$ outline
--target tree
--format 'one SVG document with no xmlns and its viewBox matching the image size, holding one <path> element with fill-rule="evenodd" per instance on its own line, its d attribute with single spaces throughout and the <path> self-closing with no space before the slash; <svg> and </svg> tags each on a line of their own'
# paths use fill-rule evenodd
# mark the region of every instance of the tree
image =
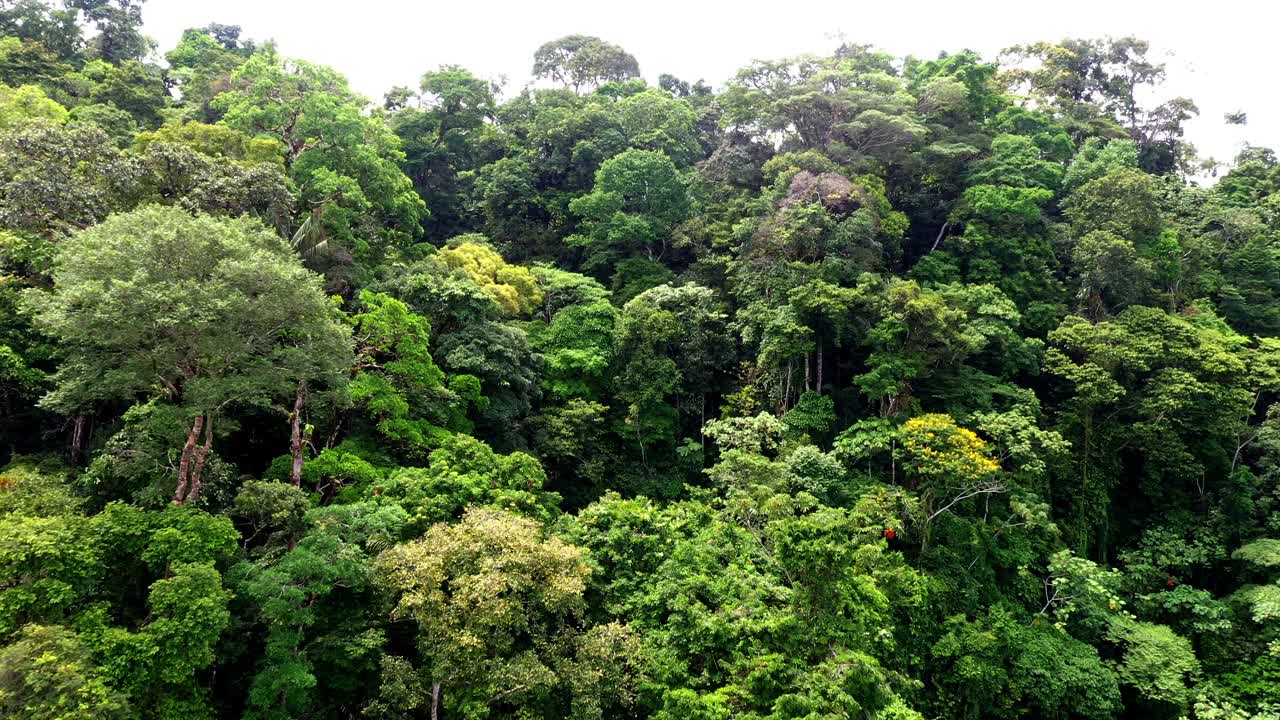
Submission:
<svg viewBox="0 0 1280 720">
<path fill-rule="evenodd" d="M 112 64 L 120 64 L 125 61 L 141 59 L 151 48 L 151 43 L 140 31 L 142 23 L 142 6 L 145 0 L 68 0 L 66 4 L 69 10 L 77 10 L 84 14 L 85 19 L 96 26 L 98 34 L 89 41 L 88 46 L 92 54 Z"/>
<path fill-rule="evenodd" d="M 681 169 L 689 168 L 705 154 L 699 135 L 698 118 L 694 108 L 688 102 L 674 99 L 654 89 L 650 89 L 622 99 L 616 106 L 619 126 L 630 148 L 663 152 Z"/>
<path fill-rule="evenodd" d="M 1089 645 L 1044 624 L 1027 626 L 1004 610 L 994 609 L 974 621 L 959 616 L 948 619 L 944 627 L 945 632 L 931 649 L 932 658 L 941 665 L 932 683 L 938 688 L 937 707 L 952 717 L 967 718 L 990 717 L 1018 717 L 1020 707 L 1032 706 L 1044 717 L 1112 718 L 1121 707 L 1121 696 L 1116 675 Z"/>
<path fill-rule="evenodd" d="M 643 465 L 648 469 L 648 446 L 654 443 L 670 451 L 678 439 L 682 421 L 696 418 L 699 431 L 705 419 L 708 395 L 716 391 L 721 360 L 727 353 L 723 312 L 712 290 L 695 285 L 674 286 L 662 285 L 638 295 L 624 306 L 615 330 L 615 354 L 624 360 L 616 378 L 618 398 L 626 409 L 624 436 L 634 438 Z"/>
<path fill-rule="evenodd" d="M 900 445 L 899 457 L 910 486 L 921 494 L 926 544 L 929 537 L 929 524 L 943 513 L 956 510 L 969 500 L 981 498 L 989 504 L 991 496 L 1005 493 L 1008 489 L 1000 474 L 1000 467 L 992 457 L 988 444 L 970 430 L 957 426 L 952 418 L 946 415 L 928 414 L 914 417 L 904 423 L 898 433 Z"/>
<path fill-rule="evenodd" d="M 152 206 L 114 217 L 67 240 L 55 263 L 53 291 L 33 291 L 28 297 L 40 328 L 63 341 L 67 357 L 54 379 L 57 387 L 41 402 L 62 412 L 79 412 L 105 401 L 159 397 L 180 408 L 189 425 L 176 474 L 175 504 L 199 498 L 203 471 L 214 442 L 214 421 L 232 405 L 270 407 L 305 380 L 339 382 L 332 363 L 349 365 L 350 338 L 320 289 L 318 278 L 300 266 L 286 244 L 255 221 L 193 216 L 180 209 Z"/>
<path fill-rule="evenodd" d="M 394 505 L 380 507 L 368 502 L 314 509 L 305 515 L 303 537 L 277 558 L 267 554 L 261 561 L 236 566 L 238 589 L 252 601 L 267 629 L 266 650 L 248 694 L 250 708 L 246 718 L 290 718 L 317 711 L 328 703 L 349 703 L 361 682 L 373 682 L 377 653 L 386 638 L 369 611 L 374 605 L 369 547 L 378 547 L 398 537 L 407 517 L 404 510 Z M 335 682 L 319 685 L 317 676 L 335 677 Z"/>
<path fill-rule="evenodd" d="M 449 246 L 436 253 L 435 258 L 447 267 L 460 270 L 496 301 L 506 314 L 513 316 L 529 315 L 542 303 L 542 294 L 534 277 L 527 268 L 509 264 L 489 246 L 488 239 L 481 235 L 465 235 L 454 239 Z"/>
<path fill-rule="evenodd" d="M 24 85 L 14 89 L 0 84 L 0 130 L 11 128 L 19 124 L 38 119 L 48 120 L 55 124 L 63 123 L 68 117 L 67 110 L 55 101 L 49 98 L 37 85 Z"/>
<path fill-rule="evenodd" d="M 916 112 L 914 99 L 904 92 L 904 82 L 893 65 L 890 56 L 866 46 L 847 46 L 831 57 L 800 56 L 771 61 L 757 61 L 739 71 L 721 99 L 726 121 L 763 141 L 771 132 L 781 134 L 783 150 L 827 150 L 861 168 L 877 163 L 897 160 L 929 133 Z"/>
<path fill-rule="evenodd" d="M 571 35 L 543 44 L 536 52 L 532 74 L 536 77 L 555 80 L 570 88 L 576 93 L 593 90 L 605 82 L 623 80 L 639 76 L 639 67 L 635 58 L 619 47 L 595 37 L 579 35 Z"/>
<path fill-rule="evenodd" d="M 128 113 L 138 125 L 147 128 L 156 127 L 162 123 L 161 111 L 168 106 L 169 98 L 162 71 L 159 67 L 134 60 L 127 60 L 117 65 L 101 60 L 96 60 L 84 65 L 79 74 L 89 87 L 87 100 L 95 104 L 114 108 Z"/>
<path fill-rule="evenodd" d="M 167 136 L 182 135 L 171 127 L 139 140 L 146 143 L 135 164 L 137 178 L 132 200 L 139 203 L 176 204 L 190 211 L 230 216 L 253 215 L 271 227 L 281 230 L 289 228 L 293 219 L 295 200 L 288 180 L 275 160 L 255 161 L 220 154 L 210 146 L 202 146 L 196 138 L 167 140 Z"/>
<path fill-rule="evenodd" d="M 1053 276 L 1057 265 L 1046 212 L 1064 176 L 1063 166 L 1053 147 L 1056 127 L 1042 118 L 1027 118 L 1024 124 L 1003 117 L 1009 133 L 999 135 L 992 140 L 990 156 L 974 164 L 967 186 L 930 251 L 956 255 L 964 279 L 971 283 L 989 283 L 997 286 L 1032 317 L 1053 314 L 1058 288 Z M 951 224 L 962 229 L 958 237 L 947 237 L 945 232 Z"/>
<path fill-rule="evenodd" d="M 1189 642 L 1165 626 L 1119 618 L 1111 623 L 1109 638 L 1125 649 L 1124 660 L 1117 668 L 1117 674 L 1122 683 L 1132 686 L 1146 702 L 1151 704 L 1158 712 L 1168 707 L 1177 712 L 1185 712 L 1191 700 L 1191 689 L 1199 678 L 1200 664 Z"/>
<path fill-rule="evenodd" d="M 205 122 L 214 122 L 218 114 L 211 105 L 212 99 L 229 80 L 230 74 L 244 62 L 256 49 L 254 42 L 240 40 L 240 27 L 213 23 L 203 28 L 186 29 L 177 45 L 165 55 L 168 66 L 168 77 L 181 88 L 181 102 L 196 119 Z"/>
<path fill-rule="evenodd" d="M 580 632 L 576 622 L 584 608 L 583 595 L 590 572 L 581 550 L 557 538 L 545 537 L 537 523 L 495 509 L 472 509 L 458 525 L 435 525 L 420 539 L 386 550 L 375 562 L 377 577 L 393 602 L 392 617 L 415 623 L 421 668 L 415 671 L 430 690 L 425 701 L 432 718 L 466 712 L 483 715 L 510 708 L 553 707 L 558 690 L 579 691 L 577 677 L 605 671 L 609 662 L 626 661 L 626 657 L 593 656 L 583 652 L 599 643 L 595 635 L 607 627 Z M 629 645 L 624 629 L 619 629 L 619 650 Z M 383 701 L 378 706 L 384 710 L 408 710 Z"/>
<path fill-rule="evenodd" d="M 1143 170 L 1160 174 L 1187 169 L 1186 156 L 1195 152 L 1182 144 L 1183 124 L 1200 112 L 1188 98 L 1177 97 L 1153 108 L 1142 107 L 1140 98 L 1165 80 L 1166 65 L 1148 60 L 1149 42 L 1130 36 L 1100 40 L 1066 39 L 1058 43 L 1043 42 L 1006 49 L 1003 54 L 1014 62 L 1004 78 L 1010 86 L 1048 100 L 1073 128 L 1078 138 L 1087 134 L 1118 135 L 1112 128 L 1122 127 L 1137 145 Z"/>
<path fill-rule="evenodd" d="M 0 224 L 9 229 L 34 233 L 51 239 L 89 226 L 104 219 L 112 211 L 122 209 L 122 190 L 128 186 L 135 171 L 103 131 L 96 127 L 76 124 L 64 125 L 37 122 L 16 127 L 0 134 Z"/>
<path fill-rule="evenodd" d="M 77 20 L 77 12 L 74 7 L 59 9 L 39 0 L 15 0 L 7 3 L 0 11 L 0 36 L 10 37 L 43 49 L 62 61 L 77 59 L 83 48 L 82 32 Z"/>
<path fill-rule="evenodd" d="M 1152 177 L 1135 169 L 1119 169 L 1083 184 L 1064 201 L 1063 210 L 1076 232 L 1083 234 L 1096 230 L 1108 230 L 1135 243 L 1154 240 L 1161 228 L 1161 218 Z"/>
<path fill-rule="evenodd" d="M 205 669 L 215 665 L 218 642 L 232 620 L 228 606 L 233 594 L 223 586 L 221 571 L 236 552 L 236 532 L 229 520 L 186 507 L 170 507 L 158 512 L 145 512 L 117 502 L 90 519 L 91 538 L 112 573 L 101 578 L 85 611 L 77 619 L 76 626 L 95 657 L 110 659 L 101 667 L 110 684 L 126 693 L 144 718 L 205 717 L 210 711 Z"/>
<path fill-rule="evenodd" d="M 442 239 L 465 233 L 475 228 L 466 214 L 463 173 L 474 171 L 480 163 L 487 123 L 496 113 L 498 84 L 481 79 L 459 66 L 445 66 L 422 75 L 417 97 L 420 107 L 408 107 L 409 95 L 400 102 L 390 120 L 393 130 L 402 139 L 405 156 L 404 168 L 431 212 L 424 224 L 428 239 Z"/>
<path fill-rule="evenodd" d="M 1120 309 L 1125 305 L 1135 302 L 1142 294 L 1145 276 L 1150 273 L 1149 263 L 1140 262 L 1132 242 L 1104 230 L 1095 230 L 1081 238 L 1072 251 L 1072 262 L 1079 277 L 1080 287 L 1078 297 L 1081 306 L 1092 320 L 1100 319 L 1108 309 Z"/>
<path fill-rule="evenodd" d="M 618 309 L 606 300 L 601 299 L 593 302 L 567 306 L 556 313 L 549 324 L 531 337 L 533 344 L 545 359 L 544 386 L 555 397 L 598 399 L 603 396 L 607 378 L 613 359 L 613 337 Z"/>
<path fill-rule="evenodd" d="M 98 711 L 110 717 L 205 717 L 209 711 L 201 671 L 215 663 L 214 649 L 229 621 L 229 593 L 222 587 L 220 570 L 236 552 L 236 533 L 230 521 L 188 508 L 171 507 L 152 513 L 116 502 L 90 517 L 68 507 L 65 513 L 47 518 L 4 515 L 6 545 L 0 552 L 0 633 L 11 643 L 0 655 L 0 705 L 20 717 L 87 717 L 82 713 Z"/>
<path fill-rule="evenodd" d="M 110 720 L 129 717 L 130 709 L 126 697 L 108 685 L 82 640 L 71 631 L 61 626 L 27 625 L 15 640 L 0 651 L 0 710 L 8 717 L 30 720 Z"/>
<path fill-rule="evenodd" d="M 730 717 L 739 712 L 768 717 L 802 717 L 810 713 L 838 715 L 851 709 L 874 716 L 917 718 L 897 692 L 885 660 L 894 654 L 890 616 L 919 602 L 920 581 L 895 552 L 883 548 L 884 518 L 866 506 L 851 511 L 813 506 L 810 497 L 740 493 L 712 506 L 692 499 L 660 506 L 645 498 L 625 500 L 612 493 L 581 512 L 578 539 L 602 569 L 591 577 L 606 613 L 630 618 L 630 625 L 647 640 L 652 677 L 662 683 L 659 717 Z"/>
<path fill-rule="evenodd" d="M 479 505 L 497 507 L 541 520 L 549 520 L 555 516 L 560 496 L 542 490 L 547 478 L 536 458 L 522 452 L 500 455 L 486 444 L 467 435 L 455 434 L 442 442 L 431 454 L 426 468 L 401 468 L 387 478 L 385 493 L 409 513 L 407 530 L 416 535 L 434 523 L 457 520 L 467 508 Z"/>
<path fill-rule="evenodd" d="M 1195 507 L 1210 493 L 1208 482 L 1225 482 L 1241 440 L 1237 435 L 1250 418 L 1257 393 L 1271 388 L 1274 362 L 1265 346 L 1252 351 L 1244 347 L 1243 340 L 1204 305 L 1185 317 L 1137 305 L 1128 307 L 1113 318 L 1093 324 L 1081 317 L 1068 317 L 1050 334 L 1045 369 L 1074 388 L 1069 399 L 1063 403 L 1058 416 L 1060 431 L 1077 449 L 1060 500 L 1074 508 L 1070 515 L 1080 526 L 1066 528 L 1081 543 L 1099 542 L 1105 548 L 1112 509 L 1111 491 L 1127 467 L 1137 468 L 1145 480 L 1122 488 L 1161 504 L 1179 494 Z"/>
<path fill-rule="evenodd" d="M 464 326 L 441 339 L 439 345 L 442 366 L 452 374 L 472 377 L 479 381 L 474 390 L 475 395 L 485 400 L 478 403 L 477 432 L 491 438 L 496 446 L 505 450 L 520 448 L 524 444 L 521 436 L 524 424 L 540 397 L 539 374 L 542 359 L 535 351 L 526 332 L 516 325 L 489 321 Z"/>
<path fill-rule="evenodd" d="M 878 404 L 881 416 L 886 418 L 901 415 L 911 407 L 916 390 L 921 384 L 948 372 L 960 372 L 984 353 L 994 351 L 1001 363 L 1010 362 L 1001 372 L 1032 362 L 1039 342 L 1022 338 L 1012 331 L 1022 317 L 1013 303 L 996 288 L 985 285 L 957 285 L 929 288 L 912 281 L 890 281 L 885 287 L 873 288 L 867 302 L 870 312 L 870 328 L 863 341 L 872 351 L 866 360 L 867 371 L 854 379 L 869 399 Z"/>
<path fill-rule="evenodd" d="M 285 164 L 298 189 L 304 208 L 309 212 L 295 234 L 295 244 L 303 248 L 322 246 L 329 240 L 358 256 L 380 253 L 420 235 L 420 221 L 427 216 L 425 206 L 398 165 L 405 159 L 398 139 L 380 119 L 361 114 L 367 101 L 350 90 L 345 78 L 328 67 L 281 58 L 272 46 L 260 49 L 231 73 L 232 89 L 213 98 L 213 108 L 223 113 L 222 123 L 252 136 L 265 134 L 283 143 Z"/>
<path fill-rule="evenodd" d="M 659 152 L 632 149 L 603 162 L 597 173 L 593 193 L 572 201 L 570 209 L 585 219 L 585 234 L 569 237 L 567 243 L 587 248 L 586 268 L 609 271 L 621 260 L 634 257 L 644 257 L 652 261 L 663 262 L 671 248 L 671 234 L 675 226 L 687 217 L 691 209 L 684 181 L 671 159 Z"/>
<path fill-rule="evenodd" d="M 13 514 L 0 518 L 0 526 L 5 532 L 5 540 L 0 549 L 0 573 L 5 579 L 5 588 L 0 591 L 0 636 L 8 638 L 16 635 L 26 623 L 56 623 L 64 621 L 91 587 L 94 575 L 102 560 L 96 548 L 86 542 L 86 527 L 76 516 L 31 517 Z"/>
<path fill-rule="evenodd" d="M 478 384 L 474 378 L 456 378 L 447 385 L 445 373 L 435 363 L 429 348 L 431 325 L 425 318 L 410 312 L 405 304 L 386 295 L 364 291 L 359 298 L 364 310 L 353 317 L 358 353 L 350 390 L 353 401 L 364 409 L 380 434 L 398 444 L 403 451 L 413 455 L 421 455 L 440 442 L 448 434 L 451 405 L 460 405 L 463 412 L 467 401 L 479 404 Z M 451 388 L 463 390 L 461 395 Z"/>
</svg>

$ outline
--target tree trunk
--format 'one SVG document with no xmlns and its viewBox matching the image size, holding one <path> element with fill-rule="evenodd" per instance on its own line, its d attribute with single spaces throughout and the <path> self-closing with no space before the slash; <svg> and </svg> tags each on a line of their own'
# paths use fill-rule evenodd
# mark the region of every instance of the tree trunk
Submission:
<svg viewBox="0 0 1280 720">
<path fill-rule="evenodd" d="M 824 353 L 822 340 L 820 337 L 818 341 L 816 357 L 816 391 L 820 396 L 823 391 L 823 365 Z"/>
<path fill-rule="evenodd" d="M 896 484 L 896 439 L 891 437 L 891 450 L 890 454 L 891 466 L 891 484 Z"/>
<path fill-rule="evenodd" d="M 202 490 L 203 479 L 202 474 L 206 461 L 211 449 L 213 439 L 212 430 L 212 418 L 207 418 L 204 426 L 205 436 L 203 445 L 194 451 L 194 458 L 188 492 L 184 502 L 190 502 L 198 499 Z"/>
<path fill-rule="evenodd" d="M 944 223 L 935 239 L 930 251 L 931 252 L 937 249 L 943 238 L 949 226 L 949 222 L 944 222 Z"/>
<path fill-rule="evenodd" d="M 336 444 L 344 416 L 344 413 L 338 413 L 334 420 L 332 429 L 325 439 L 325 449 L 332 449 Z"/>
<path fill-rule="evenodd" d="M 88 417 L 82 413 L 74 417 L 71 441 L 68 453 L 68 460 L 73 465 L 80 465 L 84 458 L 88 435 L 87 431 Z"/>
<path fill-rule="evenodd" d="M 296 393 L 291 418 L 291 442 L 290 446 L 292 459 L 290 475 L 290 480 L 295 487 L 300 487 L 303 464 L 303 454 L 304 440 L 301 416 L 306 394 L 306 380 L 299 382 Z"/>
<path fill-rule="evenodd" d="M 705 462 L 706 444 L 706 436 L 705 431 L 706 422 L 705 418 L 706 414 L 706 394 L 705 392 L 700 395 L 700 434 L 702 445 L 702 449 L 704 460 Z"/>
<path fill-rule="evenodd" d="M 197 415 L 193 421 L 193 425 L 187 436 L 183 449 L 177 472 L 177 486 L 172 500 L 173 504 L 183 504 L 186 495 L 189 478 L 189 468 L 196 443 L 204 423 L 204 415 Z"/>
<path fill-rule="evenodd" d="M 649 468 L 647 464 L 647 458 L 646 449 L 641 431 L 640 420 L 637 416 L 636 426 L 637 440 L 642 460 L 642 464 L 647 472 Z"/>
<path fill-rule="evenodd" d="M 1088 299 L 1088 311 L 1092 322 L 1096 324 L 1106 315 L 1105 304 L 1101 292 L 1090 292 Z"/>
<path fill-rule="evenodd" d="M 439 720 L 439 710 L 441 687 L 441 683 L 437 682 L 432 684 L 432 697 L 431 716 L 432 720 Z"/>
<path fill-rule="evenodd" d="M 789 403 L 791 392 L 791 384 L 793 372 L 793 360 L 789 359 L 787 364 L 786 377 L 784 389 L 784 394 L 782 400 L 782 407 L 783 413 L 789 409 Z"/>
</svg>

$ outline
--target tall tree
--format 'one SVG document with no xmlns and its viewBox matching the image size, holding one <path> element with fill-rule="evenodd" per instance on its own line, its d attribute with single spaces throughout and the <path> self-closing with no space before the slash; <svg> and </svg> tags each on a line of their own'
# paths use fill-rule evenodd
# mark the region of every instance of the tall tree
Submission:
<svg viewBox="0 0 1280 720">
<path fill-rule="evenodd" d="M 40 328 L 62 342 L 67 356 L 54 379 L 57 387 L 42 400 L 47 406 L 74 413 L 105 401 L 159 397 L 180 407 L 189 424 L 176 473 L 175 504 L 200 498 L 203 470 L 213 445 L 216 419 L 232 405 L 271 407 L 315 371 L 317 382 L 338 381 L 332 372 L 312 365 L 314 355 L 350 366 L 350 332 L 338 321 L 315 276 L 303 268 L 283 241 L 255 221 L 193 216 L 177 208 L 149 207 L 119 215 L 66 241 L 54 265 L 52 291 L 33 291 L 28 297 Z"/>
<path fill-rule="evenodd" d="M 596 37 L 580 35 L 569 35 L 544 44 L 536 51 L 533 72 L 534 77 L 552 79 L 570 88 L 576 93 L 592 90 L 609 81 L 624 80 L 639 76 L 639 67 L 636 59 L 621 48 Z"/>
<path fill-rule="evenodd" d="M 88 41 L 88 48 L 93 55 L 112 64 L 118 65 L 128 60 L 141 60 L 152 48 L 152 43 L 141 33 L 142 19 L 142 6 L 146 0 L 66 0 L 67 9 L 82 12 L 86 20 L 94 25 L 98 33 Z"/>
<path fill-rule="evenodd" d="M 329 259 L 335 258 L 339 249 L 367 263 L 421 235 L 420 222 L 428 213 L 399 165 L 404 159 L 399 140 L 380 119 L 361 113 L 368 101 L 349 90 L 346 78 L 328 67 L 282 58 L 272 45 L 258 50 L 231 74 L 232 89 L 217 96 L 211 105 L 224 115 L 219 122 L 253 136 L 267 134 L 283 143 L 286 168 L 296 184 L 304 215 L 292 239 L 301 251 L 327 250 Z M 342 289 L 349 287 L 349 278 L 333 278 Z"/>
</svg>

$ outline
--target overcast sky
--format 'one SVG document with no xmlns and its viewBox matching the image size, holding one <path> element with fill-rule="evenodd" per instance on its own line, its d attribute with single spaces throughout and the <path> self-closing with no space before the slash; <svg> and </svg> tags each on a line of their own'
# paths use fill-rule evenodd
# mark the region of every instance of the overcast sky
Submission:
<svg viewBox="0 0 1280 720">
<path fill-rule="evenodd" d="M 1152 55 L 1169 65 L 1164 94 L 1191 96 L 1202 113 L 1189 127 L 1189 139 L 1206 155 L 1229 161 L 1244 142 L 1280 148 L 1280 95 L 1275 91 L 1273 75 L 1280 12 L 1268 1 L 1218 0 L 1214 2 L 1058 0 L 991 1 L 829 0 L 747 2 L 649 0 L 628 2 L 557 0 L 496 1 L 290 0 L 150 0 L 144 7 L 145 29 L 165 51 L 174 45 L 183 29 L 218 22 L 241 25 L 245 37 L 276 40 L 284 54 L 330 65 L 347 75 L 356 90 L 376 100 L 393 85 L 415 85 L 423 72 L 443 64 L 460 64 L 485 77 L 506 76 L 511 94 L 528 82 L 533 52 L 546 40 L 573 33 L 596 35 L 620 45 L 638 58 L 644 76 L 653 83 L 661 72 L 720 85 L 751 59 L 830 51 L 840 40 L 871 44 L 896 55 L 935 57 L 940 50 L 973 49 L 990 58 L 1011 44 L 1063 38 L 1135 35 L 1152 42 Z M 1224 112 L 1246 110 L 1249 123 L 1243 128 L 1224 125 Z"/>
</svg>

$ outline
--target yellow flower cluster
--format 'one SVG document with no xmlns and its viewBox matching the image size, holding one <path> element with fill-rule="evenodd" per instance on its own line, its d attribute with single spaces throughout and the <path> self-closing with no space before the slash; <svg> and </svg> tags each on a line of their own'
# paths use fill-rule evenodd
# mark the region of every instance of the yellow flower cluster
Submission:
<svg viewBox="0 0 1280 720">
<path fill-rule="evenodd" d="M 921 476 L 966 479 L 979 478 L 999 471 L 999 465 L 991 456 L 987 443 L 970 430 L 957 425 L 952 417 L 945 414 L 927 414 L 912 418 L 902 426 L 899 435 L 902 446 L 902 453 L 909 465 L 909 470 Z"/>
</svg>

